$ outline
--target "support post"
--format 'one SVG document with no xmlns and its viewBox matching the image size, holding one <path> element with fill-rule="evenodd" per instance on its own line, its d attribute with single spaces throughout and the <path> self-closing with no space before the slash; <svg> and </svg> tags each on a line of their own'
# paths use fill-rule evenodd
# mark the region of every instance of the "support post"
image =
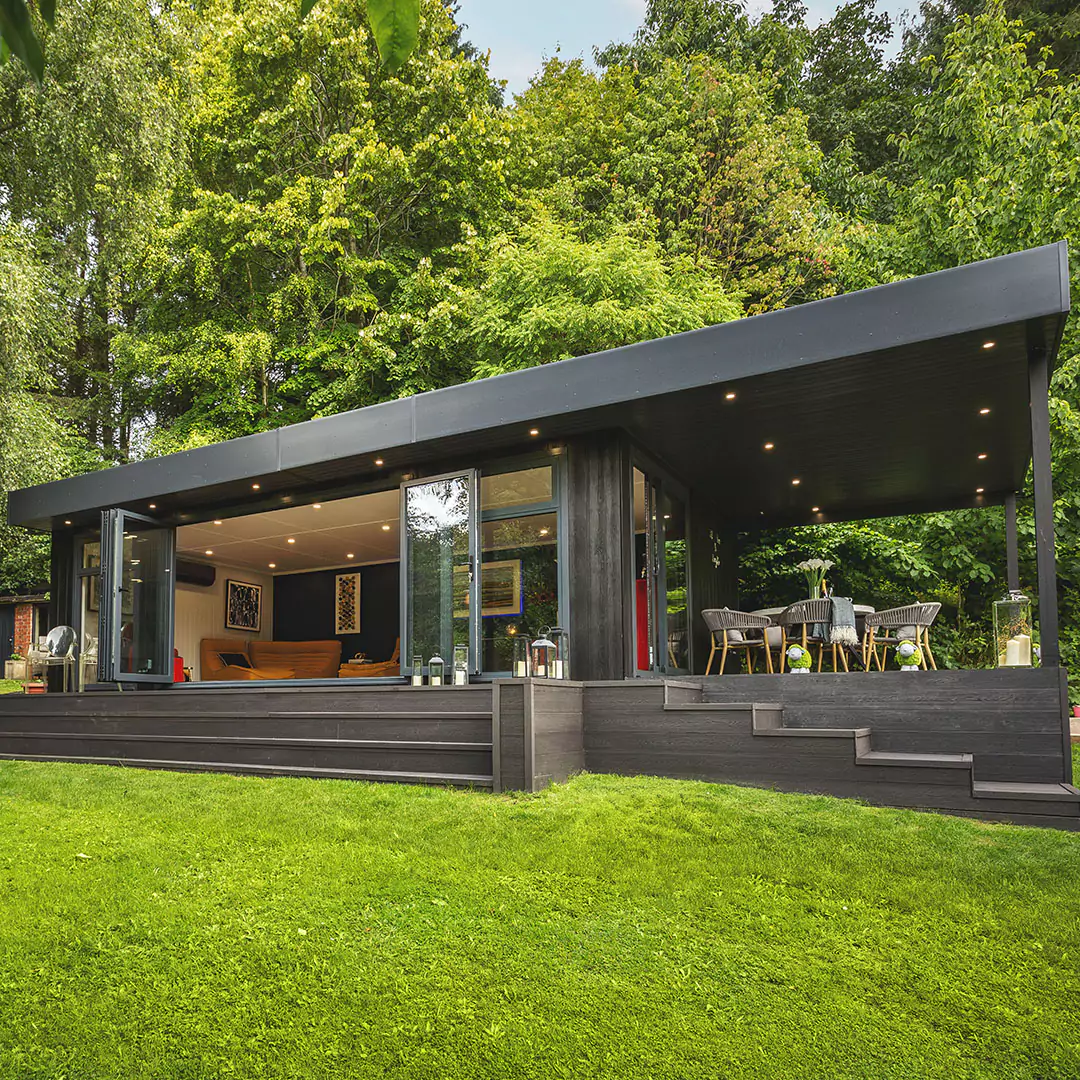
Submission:
<svg viewBox="0 0 1080 1080">
<path fill-rule="evenodd" d="M 1034 484 L 1034 514 L 1039 603 L 1039 619 L 1041 662 L 1043 667 L 1060 667 L 1060 662 L 1052 478 L 1048 397 L 1049 393 L 1049 360 L 1045 348 L 1036 346 L 1029 349 L 1029 384 Z"/>
<path fill-rule="evenodd" d="M 1005 527 L 1007 586 L 1010 591 L 1020 591 L 1018 560 L 1018 543 L 1016 497 L 1015 493 L 1008 493 L 1005 498 Z"/>
</svg>

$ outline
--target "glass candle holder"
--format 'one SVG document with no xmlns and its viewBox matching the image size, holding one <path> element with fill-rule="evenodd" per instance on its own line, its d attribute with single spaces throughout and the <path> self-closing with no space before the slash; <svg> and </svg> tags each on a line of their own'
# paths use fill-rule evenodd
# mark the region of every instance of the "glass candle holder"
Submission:
<svg viewBox="0 0 1080 1080">
<path fill-rule="evenodd" d="M 466 686 L 469 680 L 468 669 L 469 648 L 464 644 L 455 644 L 453 655 L 453 685 L 458 686 Z"/>
<path fill-rule="evenodd" d="M 441 656 L 435 655 L 428 661 L 428 667 L 429 673 L 428 682 L 430 686 L 442 686 L 444 682 L 445 668 L 445 663 Z"/>
<path fill-rule="evenodd" d="M 549 628 L 542 628 L 540 637 L 533 641 L 530 647 L 530 668 L 532 676 L 538 678 L 553 678 L 554 663 L 556 658 L 556 645 L 547 635 Z"/>
<path fill-rule="evenodd" d="M 524 678 L 529 676 L 529 643 L 527 637 L 519 634 L 513 639 L 512 674 L 514 678 Z"/>
<path fill-rule="evenodd" d="M 1030 599 L 1018 591 L 1010 591 L 1009 596 L 993 603 L 994 635 L 997 667 L 1032 666 L 1032 619 Z"/>
<path fill-rule="evenodd" d="M 414 687 L 423 685 L 423 660 L 421 655 L 415 655 L 412 660 L 412 668 L 411 683 Z"/>
<path fill-rule="evenodd" d="M 552 627 L 548 632 L 548 636 L 555 646 L 555 655 L 551 677 L 558 679 L 570 679 L 569 642 L 569 633 L 561 627 Z"/>
</svg>

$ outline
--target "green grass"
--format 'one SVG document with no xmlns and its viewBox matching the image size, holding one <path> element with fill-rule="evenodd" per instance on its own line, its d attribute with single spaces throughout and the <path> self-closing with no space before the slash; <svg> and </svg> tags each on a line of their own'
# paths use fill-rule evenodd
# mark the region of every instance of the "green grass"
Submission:
<svg viewBox="0 0 1080 1080">
<path fill-rule="evenodd" d="M 863 806 L 838 800 L 676 781 L 585 776 L 536 796 L 507 797 L 425 788 L 143 772 L 106 767 L 3 762 L 0 766 L 0 1076 L 7 1080 L 413 1077 L 749 1078 L 1074 1080 L 1079 1075 L 1080 835 Z"/>
</svg>

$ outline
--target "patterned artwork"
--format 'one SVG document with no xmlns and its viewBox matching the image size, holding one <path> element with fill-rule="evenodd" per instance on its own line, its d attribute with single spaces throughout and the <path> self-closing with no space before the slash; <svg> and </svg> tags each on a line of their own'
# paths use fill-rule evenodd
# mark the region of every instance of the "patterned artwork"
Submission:
<svg viewBox="0 0 1080 1080">
<path fill-rule="evenodd" d="M 335 635 L 360 633 L 360 573 L 336 574 L 335 603 Z"/>
<path fill-rule="evenodd" d="M 262 586 L 233 580 L 226 580 L 226 605 L 225 624 L 226 628 L 257 633 L 261 631 L 261 606 Z"/>
</svg>

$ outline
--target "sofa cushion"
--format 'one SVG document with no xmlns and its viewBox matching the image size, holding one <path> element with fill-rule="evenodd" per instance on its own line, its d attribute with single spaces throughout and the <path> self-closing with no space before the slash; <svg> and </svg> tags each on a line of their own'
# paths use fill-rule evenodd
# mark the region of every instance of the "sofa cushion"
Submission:
<svg viewBox="0 0 1080 1080">
<path fill-rule="evenodd" d="M 318 641 L 253 641 L 249 643 L 248 652 L 254 666 L 259 669 L 269 669 L 285 667 L 292 668 L 295 679 L 316 679 L 337 677 L 343 643 L 338 640 Z"/>
<path fill-rule="evenodd" d="M 253 666 L 247 655 L 241 652 L 220 652 L 218 656 L 223 666 L 249 669 Z"/>
</svg>

